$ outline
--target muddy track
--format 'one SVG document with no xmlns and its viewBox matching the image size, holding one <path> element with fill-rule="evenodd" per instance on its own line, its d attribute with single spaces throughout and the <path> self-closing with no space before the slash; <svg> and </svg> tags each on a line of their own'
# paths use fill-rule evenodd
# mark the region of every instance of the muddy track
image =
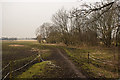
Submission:
<svg viewBox="0 0 120 80">
<path fill-rule="evenodd" d="M 71 66 L 70 67 L 74 72 L 77 76 L 77 77 L 82 78 L 87 78 L 80 72 L 79 71 L 71 61 L 64 55 L 63 54 L 59 49 L 57 49 L 58 53 L 62 56 L 69 65 L 67 66 Z"/>
<path fill-rule="evenodd" d="M 68 59 L 68 57 L 64 54 L 62 50 L 58 48 L 52 48 L 52 55 L 49 60 L 53 60 L 57 62 L 55 63 L 62 68 L 62 75 L 61 73 L 62 76 L 60 77 L 65 78 L 85 78 L 87 77 L 83 75 L 76 67 L 72 62 L 72 61 Z"/>
</svg>

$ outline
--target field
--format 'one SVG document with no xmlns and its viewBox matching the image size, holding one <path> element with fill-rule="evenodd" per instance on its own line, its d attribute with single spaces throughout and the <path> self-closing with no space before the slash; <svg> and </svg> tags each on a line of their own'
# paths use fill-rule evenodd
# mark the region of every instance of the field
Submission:
<svg viewBox="0 0 120 80">
<path fill-rule="evenodd" d="M 118 78 L 118 53 L 116 49 L 115 50 L 107 49 L 101 48 L 103 49 L 88 48 L 90 49 L 86 48 L 88 49 L 83 48 L 85 49 L 79 48 L 81 49 L 71 48 L 64 48 L 64 49 L 67 53 L 67 54 L 69 57 L 76 65 L 79 69 L 80 70 L 86 75 L 90 78 Z"/>
<path fill-rule="evenodd" d="M 40 45 L 35 41 L 3 41 L 2 44 L 2 67 L 5 68 L 5 66 L 9 64 L 10 62 L 10 65 L 5 69 L 4 69 L 3 73 L 3 77 L 9 72 L 17 69 L 23 66 L 34 59 L 36 57 L 37 57 L 39 52 L 36 50 L 41 50 L 40 54 L 41 52 L 41 54 L 45 52 L 46 53 L 41 56 L 45 59 L 48 55 L 49 56 L 50 55 L 49 50 L 46 50 Z M 11 74 L 12 77 L 17 77 L 17 75 L 18 75 L 25 71 L 34 64 L 37 63 L 41 62 L 41 61 L 38 57 L 38 59 L 34 61 L 30 64 L 19 70 L 12 73 Z M 8 77 L 9 79 L 9 76 Z"/>
<path fill-rule="evenodd" d="M 119 77 L 119 57 L 120 49 L 115 47 L 108 48 L 104 47 L 81 47 L 77 48 L 79 47 L 69 46 L 68 47 L 66 46 L 54 45 L 54 47 L 60 48 L 64 50 L 64 52 L 63 50 L 64 55 L 68 56 L 69 59 L 76 65 L 79 70 L 80 71 L 89 78 L 112 78 L 112 79 L 114 78 L 115 79 Z"/>
<path fill-rule="evenodd" d="M 3 72 L 3 77 L 4 79 L 6 75 L 6 78 L 71 78 L 73 77 L 74 78 L 78 76 L 70 69 L 74 69 L 74 66 L 70 66 L 69 62 L 71 61 L 75 66 L 78 71 L 83 73 L 87 78 L 118 78 L 118 55 L 119 52 L 118 52 L 117 48 L 110 48 L 92 47 L 82 47 L 80 48 L 70 47 L 54 44 L 55 45 L 47 44 L 40 44 L 36 41 L 3 41 L 2 44 L 2 62 Z M 64 59 L 64 57 L 67 58 L 69 59 Z M 62 53 L 62 57 L 61 55 Z M 68 72 L 69 70 L 69 74 Z"/>
</svg>

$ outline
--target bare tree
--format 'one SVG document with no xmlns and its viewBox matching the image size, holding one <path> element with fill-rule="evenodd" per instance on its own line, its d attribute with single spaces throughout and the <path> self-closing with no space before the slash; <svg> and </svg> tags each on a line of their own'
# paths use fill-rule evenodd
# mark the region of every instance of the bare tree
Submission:
<svg viewBox="0 0 120 80">
<path fill-rule="evenodd" d="M 81 45 L 81 43 L 83 43 L 89 45 L 97 45 L 98 43 L 98 39 L 103 41 L 102 42 L 107 46 L 110 46 L 113 41 L 117 41 L 115 42 L 118 43 L 120 38 L 120 26 L 118 26 L 118 16 L 117 16 L 119 13 L 117 9 L 118 9 L 118 6 L 115 5 L 118 5 L 117 0 L 111 0 L 113 1 L 106 0 L 99 3 L 97 3 L 93 5 L 82 5 L 85 6 L 85 9 L 81 8 L 74 8 L 69 11 L 67 11 L 64 9 L 63 8 L 61 9 L 52 16 L 52 20 L 53 24 L 45 23 L 40 26 L 41 27 L 37 29 L 37 35 L 40 35 L 42 39 L 43 38 L 47 38 L 45 39 L 49 42 L 56 43 L 62 42 L 66 44 L 67 45 Z"/>
<path fill-rule="evenodd" d="M 104 10 L 95 12 L 92 17 L 94 18 L 98 18 L 99 15 L 101 15 L 101 17 L 99 17 L 99 19 L 95 21 L 95 25 L 97 26 L 95 26 L 99 34 L 99 37 L 102 38 L 103 43 L 107 46 L 110 46 L 111 44 L 113 35 L 112 35 L 114 30 L 117 28 L 117 16 L 115 12 L 114 8 L 113 6 L 110 10 L 102 15 L 100 14 L 103 13 L 107 8 Z"/>
<path fill-rule="evenodd" d="M 37 38 L 40 43 L 42 39 L 46 39 L 48 36 L 50 32 L 50 29 L 52 25 L 51 23 L 43 23 L 38 29 L 37 27 L 36 34 Z"/>
<path fill-rule="evenodd" d="M 63 40 L 62 41 L 66 44 L 68 44 L 68 39 L 69 41 L 68 35 L 69 37 L 68 31 L 69 33 L 68 19 L 68 15 L 66 10 L 62 9 L 61 8 L 58 12 L 53 15 L 52 19 L 54 26 L 56 26 L 58 30 L 61 34 L 63 36 L 61 36 Z"/>
</svg>

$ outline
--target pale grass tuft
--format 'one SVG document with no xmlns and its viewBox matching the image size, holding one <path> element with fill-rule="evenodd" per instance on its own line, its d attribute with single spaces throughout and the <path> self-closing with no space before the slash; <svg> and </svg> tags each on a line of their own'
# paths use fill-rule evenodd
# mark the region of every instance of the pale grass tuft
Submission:
<svg viewBox="0 0 120 80">
<path fill-rule="evenodd" d="M 8 46 L 17 47 L 24 47 L 24 45 L 10 45 Z"/>
</svg>

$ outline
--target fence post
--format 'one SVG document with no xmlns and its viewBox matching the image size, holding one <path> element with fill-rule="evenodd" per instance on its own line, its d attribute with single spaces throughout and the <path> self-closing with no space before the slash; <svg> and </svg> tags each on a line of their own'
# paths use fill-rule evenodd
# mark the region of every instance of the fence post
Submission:
<svg viewBox="0 0 120 80">
<path fill-rule="evenodd" d="M 40 61 L 40 54 L 37 55 L 39 55 L 38 60 L 39 63 Z"/>
<path fill-rule="evenodd" d="M 115 53 L 117 52 L 114 52 L 114 61 L 113 65 L 114 63 L 114 69 L 116 73 L 116 63 L 115 65 L 116 60 L 116 56 Z"/>
<path fill-rule="evenodd" d="M 39 55 L 38 59 L 38 62 L 40 62 L 40 51 L 38 51 L 38 57 Z"/>
<path fill-rule="evenodd" d="M 12 76 L 12 61 L 10 61 L 10 75 L 9 77 L 11 80 Z"/>
<path fill-rule="evenodd" d="M 90 63 L 89 58 L 90 54 L 89 56 L 89 51 L 88 54 L 88 65 Z"/>
</svg>

